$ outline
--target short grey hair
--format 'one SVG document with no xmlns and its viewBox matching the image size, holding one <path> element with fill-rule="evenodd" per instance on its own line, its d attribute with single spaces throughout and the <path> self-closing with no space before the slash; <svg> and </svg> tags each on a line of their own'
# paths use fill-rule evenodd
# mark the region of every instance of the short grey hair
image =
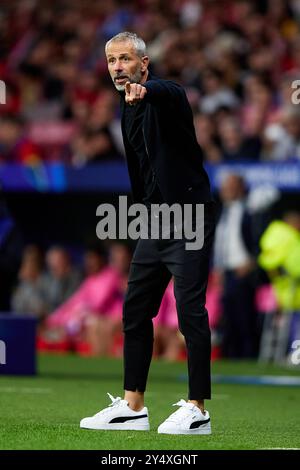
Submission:
<svg viewBox="0 0 300 470">
<path fill-rule="evenodd" d="M 143 39 L 141 38 L 135 33 L 125 31 L 117 34 L 108 41 L 107 42 L 105 46 L 105 52 L 107 52 L 107 48 L 109 47 L 111 43 L 116 42 L 121 42 L 130 41 L 133 45 L 135 49 L 138 56 L 142 57 L 146 55 L 146 45 Z"/>
</svg>

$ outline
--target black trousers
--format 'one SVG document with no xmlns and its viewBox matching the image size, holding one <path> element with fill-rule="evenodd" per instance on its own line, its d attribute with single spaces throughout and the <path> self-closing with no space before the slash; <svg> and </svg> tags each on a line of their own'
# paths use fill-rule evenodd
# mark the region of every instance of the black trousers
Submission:
<svg viewBox="0 0 300 470">
<path fill-rule="evenodd" d="M 127 290 L 123 308 L 124 353 L 124 390 L 145 392 L 147 379 L 153 351 L 153 327 L 152 318 L 157 315 L 163 295 L 172 275 L 174 276 L 174 294 L 175 294 L 179 328 L 185 339 L 187 351 L 189 386 L 188 399 L 207 399 L 211 398 L 210 362 L 211 348 L 209 324 L 207 311 L 205 307 L 210 255 L 215 225 L 215 202 L 205 203 L 204 216 L 204 244 L 202 248 L 197 250 L 186 250 L 185 239 L 139 239 L 133 257 L 130 270 Z"/>
</svg>

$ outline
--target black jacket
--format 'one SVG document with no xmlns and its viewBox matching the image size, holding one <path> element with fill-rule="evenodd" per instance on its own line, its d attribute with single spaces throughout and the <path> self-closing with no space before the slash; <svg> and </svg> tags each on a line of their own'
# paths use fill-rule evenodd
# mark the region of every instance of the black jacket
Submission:
<svg viewBox="0 0 300 470">
<path fill-rule="evenodd" d="M 171 204 L 176 203 L 201 203 L 211 201 L 210 187 L 208 177 L 202 165 L 203 157 L 202 150 L 197 142 L 193 122 L 193 115 L 184 90 L 181 86 L 172 81 L 159 79 L 149 73 L 147 81 L 143 85 L 148 90 L 145 96 L 146 106 L 143 128 L 146 150 L 160 190 L 166 203 Z M 121 121 L 123 138 L 125 149 L 134 202 L 142 202 L 143 194 L 143 183 L 140 179 L 138 161 L 128 142 L 124 126 L 124 113 L 125 103 L 124 92 L 121 96 Z"/>
</svg>

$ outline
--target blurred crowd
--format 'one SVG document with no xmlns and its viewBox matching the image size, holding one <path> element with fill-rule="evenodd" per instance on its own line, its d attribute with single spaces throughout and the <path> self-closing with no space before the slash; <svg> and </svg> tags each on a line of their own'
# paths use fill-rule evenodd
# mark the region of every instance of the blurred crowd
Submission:
<svg viewBox="0 0 300 470">
<path fill-rule="evenodd" d="M 152 72 L 161 77 L 174 80 L 184 85 L 194 113 L 197 138 L 203 149 L 206 161 L 215 164 L 223 161 L 246 160 L 293 160 L 300 158 L 300 106 L 292 102 L 292 82 L 300 78 L 300 0 L 117 0 L 2 0 L 0 7 L 0 78 L 6 83 L 7 95 L 6 105 L 0 105 L 0 162 L 19 162 L 30 165 L 43 161 L 59 161 L 78 166 L 123 156 L 118 107 L 119 96 L 115 91 L 108 75 L 104 50 L 105 42 L 115 34 L 123 30 L 134 31 L 144 39 L 148 47 Z"/>
<path fill-rule="evenodd" d="M 38 324 L 38 338 L 37 345 L 39 350 L 60 352 L 73 351 L 85 355 L 122 355 L 122 310 L 132 252 L 131 246 L 125 242 L 115 241 L 107 244 L 98 241 L 90 244 L 83 253 L 79 262 L 74 263 L 68 249 L 62 246 L 51 246 L 44 254 L 37 245 L 27 245 L 23 252 L 17 279 L 12 290 L 10 305 L 12 315 L 36 317 Z M 177 360 L 183 352 L 183 339 L 178 331 L 176 305 L 173 290 L 173 282 L 170 282 L 163 299 L 158 316 L 154 319 L 155 335 L 155 355 L 170 360 Z"/>
<path fill-rule="evenodd" d="M 219 196 L 219 211 L 207 290 L 206 304 L 212 335 L 212 357 L 243 358 L 284 361 L 291 350 L 293 343 L 300 336 L 300 211 L 292 209 L 279 212 L 281 193 L 275 188 L 266 186 L 249 189 L 244 179 L 239 174 L 229 173 L 223 175 Z M 0 206 L 0 311 L 9 311 L 11 315 L 36 317 L 38 324 L 38 346 L 40 350 L 53 351 L 74 351 L 86 355 L 122 355 L 122 308 L 134 246 L 127 240 L 95 240 L 87 246 L 78 247 L 51 245 L 42 251 L 38 245 L 23 246 L 15 223 L 2 199 Z M 177 360 L 185 357 L 184 338 L 178 328 L 178 323 L 173 278 L 167 287 L 157 317 L 154 311 L 154 354 L 166 360 Z"/>
<path fill-rule="evenodd" d="M 203 150 L 205 161 L 211 164 L 232 161 L 296 161 L 300 159 L 300 108 L 295 99 L 294 81 L 300 79 L 300 0 L 14 0 L 1 0 L 0 5 L 0 78 L 6 84 L 6 104 L 0 104 L 0 164 L 11 163 L 38 165 L 44 162 L 61 162 L 78 167 L 124 157 L 120 126 L 119 97 L 108 74 L 104 49 L 106 41 L 121 31 L 134 31 L 144 39 L 147 45 L 151 71 L 160 77 L 173 80 L 184 86 L 193 111 L 197 138 Z M 281 195 L 272 187 L 248 189 L 241 175 L 226 174 L 220 186 L 220 207 L 207 294 L 207 306 L 212 335 L 214 357 L 283 359 L 294 338 L 300 337 L 300 271 L 300 214 L 296 210 L 275 215 L 273 210 Z M 82 354 L 122 354 L 122 305 L 132 253 L 131 246 L 117 241 L 106 244 L 98 242 L 82 248 L 80 255 L 72 253 L 69 246 L 47 246 L 44 251 L 37 245 L 24 246 L 16 224 L 0 194 L 0 311 L 9 311 L 16 315 L 33 315 L 39 322 L 38 346 L 42 350 L 75 350 Z M 176 304 L 171 280 L 154 323 L 155 333 L 155 355 L 174 361 L 184 355 L 184 340 L 177 327 Z"/>
</svg>

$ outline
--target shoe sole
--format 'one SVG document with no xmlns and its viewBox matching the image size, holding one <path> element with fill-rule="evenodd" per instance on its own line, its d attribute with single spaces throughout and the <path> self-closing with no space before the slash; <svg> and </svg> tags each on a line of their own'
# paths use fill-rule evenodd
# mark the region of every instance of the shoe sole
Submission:
<svg viewBox="0 0 300 470">
<path fill-rule="evenodd" d="M 130 431 L 128 430 L 135 431 L 148 431 L 150 430 L 150 426 L 145 424 L 137 425 L 131 424 L 127 423 L 129 424 L 123 424 L 122 426 L 119 424 L 103 424 L 99 426 L 95 427 L 92 427 L 80 426 L 81 429 L 96 430 L 107 430 Z"/>
<path fill-rule="evenodd" d="M 167 431 L 162 431 L 158 430 L 158 433 L 161 434 L 172 434 L 177 435 L 181 434 L 188 435 L 210 435 L 211 433 L 211 428 L 206 428 L 208 429 L 200 429 L 184 430 L 180 430 L 176 429 Z"/>
</svg>

